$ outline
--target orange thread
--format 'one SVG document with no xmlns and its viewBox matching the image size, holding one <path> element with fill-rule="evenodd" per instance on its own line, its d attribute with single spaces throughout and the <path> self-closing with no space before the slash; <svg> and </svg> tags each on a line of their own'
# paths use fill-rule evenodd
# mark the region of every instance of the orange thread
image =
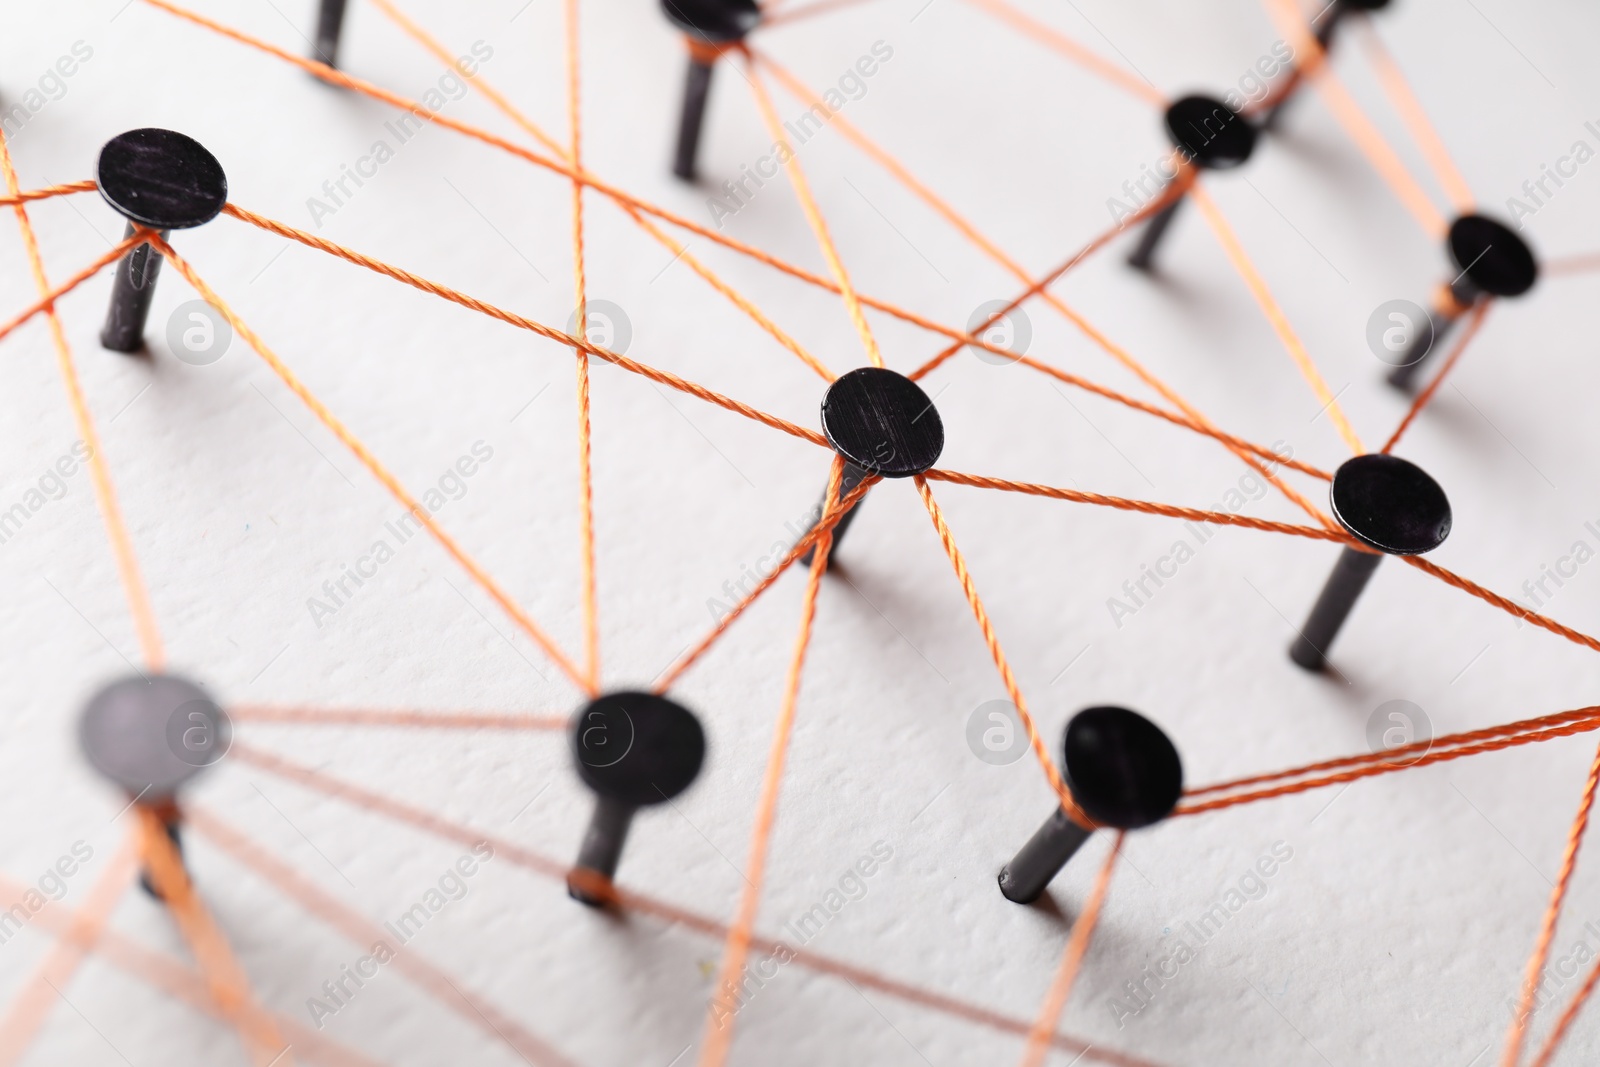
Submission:
<svg viewBox="0 0 1600 1067">
<path fill-rule="evenodd" d="M 1249 786 L 1351 766 L 1379 763 L 1398 763 L 1409 766 L 1407 757 L 1487 739 L 1533 733 L 1558 725 L 1600 719 L 1600 705 L 1566 712 L 1443 736 L 1429 740 L 1416 742 L 1375 753 L 1369 753 L 1323 761 L 1287 770 L 1252 776 L 1186 790 L 1184 795 L 1190 798 L 1220 792 L 1229 792 Z"/>
<path fill-rule="evenodd" d="M 826 224 L 813 198 L 797 156 L 787 140 L 759 70 L 747 59 L 746 66 L 751 86 L 769 133 L 778 147 L 777 151 L 808 222 L 816 237 L 829 269 L 840 289 L 849 315 L 864 345 L 869 360 L 874 367 L 884 367 L 880 351 Z"/>
<path fill-rule="evenodd" d="M 1322 50 L 1294 7 L 1293 0 L 1265 0 L 1265 6 L 1280 32 L 1293 41 L 1298 52 L 1308 57 L 1307 74 L 1336 119 L 1379 174 L 1428 235 L 1441 239 L 1446 235 L 1446 220 L 1379 132 L 1362 111 L 1323 58 Z"/>
<path fill-rule="evenodd" d="M 1196 203 L 1217 237 L 1230 261 L 1255 298 L 1263 313 L 1341 435 L 1354 453 L 1360 456 L 1365 449 L 1346 416 L 1277 302 L 1220 210 L 1197 181 L 1192 187 L 1189 195 Z"/>
<path fill-rule="evenodd" d="M 744 874 L 745 885 L 735 918 L 725 939 L 723 961 L 708 1013 L 699 1062 L 702 1067 L 722 1067 L 731 1047 L 736 990 L 742 977 L 757 914 L 784 767 L 795 720 L 803 668 L 810 641 L 821 583 L 832 544 L 832 523 L 825 524 L 817 540 L 802 604 L 800 631 L 794 644 L 782 708 L 775 728 L 759 799 Z M 836 456 L 831 465 L 825 495 L 824 521 L 832 519 L 840 509 L 840 489 L 844 466 L 844 458 Z"/>
<path fill-rule="evenodd" d="M 1541 266 L 1541 271 L 1548 275 L 1555 275 L 1584 272 L 1589 270 L 1600 269 L 1600 254 L 1589 254 L 1557 258 L 1545 261 Z"/>
<path fill-rule="evenodd" d="M 1436 129 L 1432 124 L 1396 62 L 1367 18 L 1359 15 L 1353 19 L 1380 81 L 1394 106 L 1405 122 L 1439 182 L 1459 214 L 1473 213 L 1475 203 L 1471 190 L 1460 170 L 1456 167 Z"/>
<path fill-rule="evenodd" d="M 997 0 L 968 0 L 975 6 L 990 13 L 1017 29 L 1029 39 L 1042 43 L 1105 80 L 1159 107 L 1164 107 L 1167 102 L 1163 94 L 1145 81 L 1093 52 L 1054 29 Z"/>
<path fill-rule="evenodd" d="M 1416 398 L 1391 436 L 1381 449 L 1381 453 L 1390 453 L 1422 409 L 1429 403 L 1461 356 L 1481 325 L 1490 306 L 1490 301 L 1486 300 L 1476 305 L 1468 322 L 1453 349 L 1435 376 Z"/>
<path fill-rule="evenodd" d="M 1597 748 L 1588 773 L 1580 804 L 1570 827 L 1561 865 L 1543 918 L 1534 950 L 1528 961 L 1521 998 L 1508 1034 L 1501 1067 L 1514 1067 L 1519 1059 L 1525 1037 L 1527 1021 L 1533 1010 L 1533 1003 L 1567 893 L 1600 781 L 1600 748 Z"/>
<path fill-rule="evenodd" d="M 693 270 L 779 342 L 827 381 L 833 381 L 833 374 L 779 327 L 749 300 L 733 289 L 686 251 L 685 247 L 650 222 L 632 205 L 619 201 L 614 201 L 631 219 Z M 566 149 L 551 138 L 479 74 L 470 74 L 457 67 L 465 82 L 481 93 L 498 111 L 559 156 L 567 158 Z M 456 64 L 455 60 L 443 44 L 394 7 L 388 0 L 371 0 L 379 9 L 426 50 L 447 64 Z"/>
<path fill-rule="evenodd" d="M 0 165 L 10 195 L 18 200 L 13 206 L 37 290 L 48 302 L 46 310 L 60 370 L 80 437 L 90 451 L 89 467 L 99 509 L 112 546 L 113 553 L 147 667 L 159 672 L 164 664 L 164 650 L 153 608 L 111 480 L 110 473 L 64 330 L 54 306 L 54 297 L 46 275 L 36 236 L 25 206 L 21 201 L 21 192 L 6 137 L 0 131 Z M 140 230 L 135 237 L 154 236 L 150 231 Z"/>
<path fill-rule="evenodd" d="M 456 729 L 495 729 L 540 731 L 565 729 L 568 721 L 564 716 L 465 712 L 429 712 L 405 710 L 289 707 L 247 705 L 228 707 L 228 716 L 233 722 L 284 723 L 336 726 L 364 725 Z"/>
<path fill-rule="evenodd" d="M 1559 1017 L 1550 1034 L 1529 1067 L 1546 1067 L 1561 1044 L 1580 1011 L 1589 999 L 1600 979 L 1600 960 L 1591 969 L 1577 992 Z"/>
<path fill-rule="evenodd" d="M 939 469 L 930 469 L 923 474 L 926 478 L 981 488 L 994 489 L 1143 513 L 1224 525 L 1237 526 L 1353 545 L 1355 540 L 1346 534 L 1317 527 L 1291 524 L 1223 512 L 1191 508 L 1034 484 L 966 474 Z"/>
<path fill-rule="evenodd" d="M 1440 579 L 1452 586 L 1479 598 L 1520 619 L 1531 623 L 1576 643 L 1600 652 L 1600 640 L 1561 624 L 1552 619 L 1521 607 L 1514 602 L 1480 585 L 1453 573 L 1418 556 L 1401 556 L 1403 561 Z"/>
<path fill-rule="evenodd" d="M 571 1062 L 492 1003 L 464 989 L 411 948 L 395 944 L 388 931 L 328 895 L 232 827 L 203 811 L 191 810 L 190 822 L 206 837 L 266 881 L 341 932 L 354 943 L 367 949 L 381 941 L 393 950 L 391 962 L 423 990 L 471 1024 L 484 1029 L 489 1036 L 499 1038 L 521 1056 L 540 1064 L 567 1065 Z"/>
<path fill-rule="evenodd" d="M 701 658 L 736 619 L 802 555 L 817 542 L 825 530 L 830 532 L 844 516 L 880 478 L 874 475 L 864 479 L 845 496 L 839 507 L 829 519 L 826 515 L 789 550 L 779 564 L 755 587 L 722 616 L 713 629 L 662 675 L 655 687 L 655 693 L 664 694 L 686 670 Z"/>
<path fill-rule="evenodd" d="M 135 804 L 133 809 L 138 817 L 142 834 L 142 853 L 149 878 L 173 916 L 208 985 L 211 995 L 221 1012 L 234 1025 L 254 1062 L 262 1067 L 293 1064 L 293 1056 L 275 1026 L 255 1004 L 243 970 L 216 923 L 196 893 L 161 817 L 150 806 Z"/>
<path fill-rule="evenodd" d="M 305 232 L 229 204 L 224 209 L 224 213 L 262 229 L 291 239 L 472 310 L 605 360 L 622 368 L 822 447 L 830 447 L 821 432 L 806 429 L 674 375 L 594 345 L 583 339 L 507 311 L 473 297 Z"/>
<path fill-rule="evenodd" d="M 1125 834 L 1120 830 L 1115 837 L 1113 845 L 1099 872 L 1082 913 L 1075 921 L 1058 969 L 1045 1000 L 1030 1032 L 1021 1062 L 1022 1067 L 1042 1067 L 1049 1047 L 1049 1038 L 1056 1030 L 1094 933 L 1117 860 L 1120 856 Z"/>
<path fill-rule="evenodd" d="M 1059 773 L 1029 710 L 1002 649 L 988 614 L 979 597 L 963 555 L 957 547 L 944 517 L 927 484 L 928 474 L 915 477 L 915 483 L 953 567 L 1008 694 L 1028 735 L 1030 745 L 1044 772 L 1046 778 L 1066 814 L 1081 826 L 1093 828 L 1098 825 L 1076 804 Z"/>
<path fill-rule="evenodd" d="M 586 675 L 591 692 L 598 691 L 600 671 L 599 637 L 595 561 L 589 367 L 587 355 L 582 348 L 575 348 L 578 411 L 579 507 Z M 570 140 L 569 158 L 575 168 L 581 171 L 581 140 L 578 23 L 577 0 L 568 0 L 564 3 Z M 571 183 L 573 259 L 578 331 L 586 338 L 588 334 L 583 221 L 583 181 L 575 176 Z"/>
<path fill-rule="evenodd" d="M 802 8 L 777 14 L 763 19 L 761 28 L 768 29 L 781 24 L 787 24 L 846 7 L 857 6 L 867 0 L 820 0 Z"/>
<path fill-rule="evenodd" d="M 96 191 L 98 187 L 95 181 L 82 181 L 73 183 L 60 184 L 28 191 L 13 190 L 6 196 L 0 198 L 0 205 L 13 206 L 29 202 L 43 200 L 70 194 Z"/>
<path fill-rule="evenodd" d="M 5 337 L 40 313 L 52 310 L 56 301 L 79 286 L 138 245 L 143 243 L 149 231 L 140 229 L 63 284 L 51 290 L 30 307 L 0 327 L 0 340 Z"/>
<path fill-rule="evenodd" d="M 22 1059 L 55 1003 L 58 990 L 67 985 L 81 963 L 95 945 L 131 880 L 137 864 L 136 837 L 126 836 L 102 871 L 79 910 L 66 921 L 64 932 L 55 947 L 16 996 L 0 1027 L 0 1067 L 9 1067 Z"/>
<path fill-rule="evenodd" d="M 353 435 L 265 343 L 198 275 L 187 261 L 177 256 L 162 238 L 152 236 L 151 241 L 172 263 L 201 297 L 221 314 L 237 335 L 245 340 L 330 432 L 341 441 L 389 492 L 433 535 L 435 539 L 546 654 L 558 666 L 582 689 L 593 694 L 596 690 L 527 613 L 510 598 L 477 562 L 462 549 L 433 519 L 431 515 L 376 458 L 366 445 Z"/>
</svg>

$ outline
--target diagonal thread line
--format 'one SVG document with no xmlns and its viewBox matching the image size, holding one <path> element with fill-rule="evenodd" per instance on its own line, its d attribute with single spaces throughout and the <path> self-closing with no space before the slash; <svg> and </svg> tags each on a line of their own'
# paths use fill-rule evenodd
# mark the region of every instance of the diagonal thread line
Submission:
<svg viewBox="0 0 1600 1067">
<path fill-rule="evenodd" d="M 1380 451 L 1389 454 L 1423 408 L 1429 403 L 1458 361 L 1481 326 L 1491 305 L 1491 300 L 1482 300 L 1474 308 L 1468 322 L 1449 355 L 1433 379 L 1415 399 L 1394 432 Z"/>
</svg>

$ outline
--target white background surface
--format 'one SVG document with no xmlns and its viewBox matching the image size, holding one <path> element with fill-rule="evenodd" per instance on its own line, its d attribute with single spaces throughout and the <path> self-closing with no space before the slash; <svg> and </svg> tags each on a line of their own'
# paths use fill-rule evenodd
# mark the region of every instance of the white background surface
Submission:
<svg viewBox="0 0 1600 1067">
<path fill-rule="evenodd" d="M 1595 742 L 1582 736 L 1180 821 L 1132 836 L 1062 1028 L 1096 1045 L 1164 1064 L 1483 1064 L 1494 1062 Z M 173 663 L 228 702 L 567 713 L 580 698 L 442 550 L 418 537 L 320 629 L 305 604 L 402 511 L 241 342 L 208 368 L 178 362 L 162 338 L 168 313 L 194 295 L 169 269 L 155 298 L 149 362 L 103 352 L 96 341 L 110 276 L 89 282 L 60 305 Z M 1303 675 L 1283 653 L 1337 553 L 1325 544 L 1225 529 L 1138 615 L 1116 628 L 1104 603 L 1181 534 L 1175 521 L 934 484 L 1025 691 L 1051 739 L 1078 707 L 1109 701 L 1144 710 L 1175 737 L 1193 785 L 1364 750 L 1368 713 L 1394 697 L 1418 702 L 1443 734 L 1593 703 L 1594 655 L 1397 564 L 1381 568 L 1333 652 L 1344 679 Z M 1028 1021 L 1037 1011 L 1068 934 L 1064 918 L 1004 902 L 992 879 L 1052 803 L 1035 762 L 987 767 L 966 749 L 967 714 L 1004 693 L 943 552 L 909 482 L 873 491 L 822 594 L 757 928 L 767 934 L 812 905 L 880 840 L 894 856 L 809 948 Z M 177 239 L 198 270 L 412 490 L 424 489 L 481 439 L 495 454 L 439 519 L 574 656 L 581 647 L 572 364 L 569 351 L 224 218 Z M 1157 113 L 958 0 L 877 0 L 756 38 L 814 85 L 829 84 L 881 39 L 895 54 L 844 112 L 1032 270 L 1048 270 L 1109 222 L 1104 201 L 1165 146 Z M 24 188 L 90 177 L 98 145 L 122 129 L 157 124 L 191 133 L 223 160 L 237 204 L 308 228 L 307 198 L 369 147 L 394 112 L 136 2 L 10 5 L 0 51 L 0 97 L 12 102 L 79 39 L 95 54 L 13 141 Z M 711 623 L 705 604 L 813 504 L 828 466 L 822 451 L 611 367 L 592 375 L 600 609 L 606 684 L 645 684 Z M 1457 523 L 1436 561 L 1510 595 L 1598 524 L 1594 276 L 1570 275 L 1500 307 L 1402 449 L 1450 492 Z M 70 731 L 85 697 L 138 659 L 137 644 L 86 474 L 0 548 L 5 703 L 0 748 L 0 870 L 29 882 L 80 838 L 97 850 L 67 899 L 77 903 L 125 831 L 120 800 L 81 766 Z M 583 1065 L 692 1063 L 721 944 L 646 917 L 615 923 L 569 902 L 562 886 L 497 857 L 410 947 Z M 1364 439 L 1377 448 L 1405 409 L 1363 341 L 1367 314 L 1385 299 L 1426 300 L 1446 262 L 1310 95 L 1246 170 L 1208 182 Z M 1582 4 L 1402 3 L 1379 28 L 1488 211 L 1568 149 L 1600 111 L 1591 51 L 1600 17 Z M 1348 453 L 1195 211 L 1172 229 L 1156 282 L 1124 268 L 1125 243 L 1080 267 L 1056 290 L 1225 428 L 1330 469 Z M 572 310 L 567 182 L 446 130 L 427 129 L 320 230 L 326 236 L 561 328 Z M 965 354 L 928 378 L 949 434 L 942 467 L 1211 507 L 1245 470 L 1221 447 L 1136 413 Z M 788 575 L 680 685 L 712 739 L 707 772 L 677 806 L 641 816 L 619 875 L 623 884 L 724 921 L 732 916 L 804 582 Z M 565 862 L 588 814 L 559 734 L 254 725 L 243 740 Z M 626 307 L 635 331 L 629 354 L 809 426 L 824 384 L 599 196 L 588 197 L 589 294 Z M 330 893 L 380 922 L 410 907 L 464 848 L 230 762 L 194 798 Z M 952 325 L 1020 287 L 834 134 L 806 143 L 800 158 L 858 287 Z M 1012 1062 L 1022 1040 L 793 966 L 739 1014 L 735 1064 Z M 705 220 L 704 196 L 667 176 L 683 51 L 651 3 L 596 0 L 583 4 L 585 162 L 641 197 Z M 1229 88 L 1279 36 L 1254 3 L 1023 5 L 1102 54 L 1125 57 L 1166 94 Z M 244 1063 L 229 1030 L 92 959 L 66 989 L 28 1063 Z M 197 836 L 189 865 L 266 1006 L 308 1022 L 305 1000 L 363 950 Z M 453 49 L 492 45 L 483 75 L 560 139 L 565 133 L 560 5 L 407 3 Z M 517 1054 L 387 970 L 323 1031 L 385 1064 L 518 1063 Z M 5 340 L 0 507 L 18 499 L 76 438 L 46 328 L 37 321 Z M 691 248 L 838 372 L 863 361 L 840 301 L 695 239 Z M 1294 856 L 1138 1016 L 1118 1022 L 1110 1001 L 1279 840 Z M 371 8 L 353 3 L 343 59 L 351 72 L 415 97 L 443 71 Z M 32 209 L 54 280 L 104 252 L 122 224 L 94 195 Z M 770 149 L 739 76 L 718 71 L 701 166 L 719 182 Z M 1588 165 L 1525 230 L 1546 257 L 1600 248 L 1600 165 Z M 820 272 L 824 266 L 790 190 L 774 181 L 727 225 L 731 234 Z M 1143 396 L 1141 387 L 1046 307 L 1031 306 L 1035 356 Z M 229 0 L 205 12 L 299 52 L 312 4 Z M 1442 208 L 1446 206 L 1356 47 L 1338 68 Z M 150 945 L 185 955 L 167 915 L 132 889 L 112 925 Z M 1593 857 L 1581 865 L 1554 953 L 1566 957 L 1600 916 Z M 907 371 L 943 347 L 941 338 L 873 316 L 888 365 Z M 1557 619 L 1593 633 L 1598 566 L 1586 566 L 1548 606 Z M 5 316 L 36 300 L 14 225 L 0 225 Z M 0 994 L 20 988 L 52 942 L 35 929 L 0 947 Z M 1078 911 L 1109 841 L 1097 838 L 1051 887 L 1062 915 Z M 1592 1062 L 1600 1035 L 1592 1014 L 1576 1026 L 1560 1063 Z M 513 137 L 513 127 L 471 96 L 447 113 Z M 1251 513 L 1296 521 L 1270 497 Z"/>
</svg>

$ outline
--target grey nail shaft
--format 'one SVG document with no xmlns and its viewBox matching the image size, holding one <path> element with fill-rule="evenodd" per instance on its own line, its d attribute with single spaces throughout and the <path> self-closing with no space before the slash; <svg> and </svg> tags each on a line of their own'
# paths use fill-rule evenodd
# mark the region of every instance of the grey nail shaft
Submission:
<svg viewBox="0 0 1600 1067">
<path fill-rule="evenodd" d="M 1304 80 L 1304 68 L 1298 66 L 1289 76 L 1290 81 L 1283 89 L 1281 97 L 1261 118 L 1258 125 L 1263 132 L 1272 130 L 1276 125 L 1285 107 L 1298 92 Z M 1328 7 L 1320 25 L 1314 30 L 1314 36 L 1321 51 L 1325 54 L 1329 51 L 1336 27 L 1342 16 L 1349 12 L 1344 4 L 1335 0 Z"/>
<path fill-rule="evenodd" d="M 1148 270 L 1158 247 L 1184 199 L 1180 197 L 1148 220 L 1138 245 L 1133 253 L 1129 256 L 1128 263 L 1139 270 Z"/>
<path fill-rule="evenodd" d="M 1436 305 L 1430 317 L 1433 325 L 1430 338 L 1428 334 L 1414 333 L 1400 364 L 1391 371 L 1387 378 L 1389 385 L 1407 392 L 1412 391 L 1417 376 L 1424 364 L 1444 347 L 1444 339 L 1464 313 L 1463 309 L 1470 307 L 1484 295 L 1464 275 L 1451 283 L 1449 289 L 1454 307 L 1448 308 Z M 1428 343 L 1428 348 L 1420 354 L 1413 355 L 1414 348 Z"/>
<path fill-rule="evenodd" d="M 713 66 L 691 58 L 688 67 L 673 171 L 677 178 L 692 182 L 697 176 L 697 159 L 703 121 L 713 73 Z"/>
<path fill-rule="evenodd" d="M 608 882 L 613 880 L 627 837 L 637 807 L 600 796 L 596 801 L 596 805 L 584 836 L 576 866 L 581 869 L 603 876 Z M 586 904 L 597 905 L 605 902 L 576 886 L 569 880 L 569 895 Z"/>
<path fill-rule="evenodd" d="M 1381 554 L 1363 552 L 1347 546 L 1343 550 L 1300 634 L 1292 645 L 1289 654 L 1292 661 L 1306 670 L 1321 670 L 1327 662 L 1327 652 L 1362 591 L 1383 558 Z"/>
<path fill-rule="evenodd" d="M 998 880 L 1002 894 L 1009 900 L 1021 904 L 1032 903 L 1041 895 L 1049 883 L 1093 832 L 1073 821 L 1058 807 L 1000 873 Z"/>
<path fill-rule="evenodd" d="M 127 353 L 138 352 L 143 346 L 144 331 L 162 258 L 149 244 L 140 244 L 125 255 L 117 265 L 110 308 L 101 336 L 102 345 L 107 349 Z M 133 235 L 135 228 L 130 221 L 125 230 L 125 238 Z"/>
<path fill-rule="evenodd" d="M 338 67 L 337 60 L 346 5 L 346 0 L 321 0 L 314 48 L 315 52 L 312 58 L 332 67 Z"/>
<path fill-rule="evenodd" d="M 829 568 L 833 567 L 839 543 L 854 518 L 857 509 L 865 499 L 864 497 L 846 510 L 834 527 L 828 562 Z M 856 488 L 867 476 L 867 472 L 846 461 L 841 477 L 839 495 L 841 500 Z M 827 503 L 825 489 L 824 498 L 815 509 L 812 527 L 819 523 Z M 808 549 L 800 558 L 799 562 L 806 567 L 810 567 L 815 549 Z"/>
</svg>

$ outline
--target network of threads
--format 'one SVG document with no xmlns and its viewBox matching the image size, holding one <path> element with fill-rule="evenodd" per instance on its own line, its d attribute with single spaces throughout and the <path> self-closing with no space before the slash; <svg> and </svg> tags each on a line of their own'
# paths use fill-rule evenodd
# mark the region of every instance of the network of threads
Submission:
<svg viewBox="0 0 1600 1067">
<path fill-rule="evenodd" d="M 38 315 L 46 318 L 79 435 L 89 444 L 94 491 L 148 669 L 159 670 L 165 658 L 159 629 L 56 306 L 58 300 L 141 243 L 150 243 L 387 490 L 416 515 L 440 545 L 583 692 L 601 692 L 600 630 L 596 603 L 588 364 L 593 357 L 824 448 L 822 435 L 687 380 L 230 203 L 226 215 L 572 349 L 576 370 L 584 652 L 570 658 L 199 275 L 158 233 L 141 228 L 62 284 L 51 286 L 30 220 L 27 205 L 95 190 L 93 181 L 23 191 L 1 134 L 0 166 L 40 297 L 0 329 L 0 340 Z M 369 1058 L 256 1003 L 243 969 L 189 878 L 159 811 L 140 806 L 135 830 L 76 912 L 42 911 L 37 920 L 60 939 L 0 1020 L 0 1065 L 18 1060 L 42 1025 L 51 998 L 91 951 L 235 1028 L 253 1063 L 291 1064 L 295 1049 L 329 1063 L 368 1064 Z M 701 1067 L 721 1067 L 732 1042 L 731 997 L 750 952 L 783 949 L 801 965 L 997 1031 L 1026 1037 L 1022 1063 L 1038 1066 L 1052 1047 L 1119 1064 L 1149 1064 L 1127 1053 L 1087 1045 L 1058 1031 L 1122 852 L 1119 832 L 1067 941 L 1046 997 L 1031 1023 L 763 937 L 755 931 L 769 846 L 816 608 L 836 524 L 877 480 L 869 477 L 841 498 L 843 460 L 833 457 L 821 519 L 764 579 L 659 678 L 657 692 L 666 692 L 795 561 L 813 550 L 795 643 L 750 838 L 745 885 L 732 921 L 725 923 L 607 882 L 592 889 L 613 907 L 666 920 L 724 942 L 722 966 L 700 1049 Z M 1316 523 L 1302 525 L 935 469 L 914 482 L 1048 783 L 1069 815 L 1087 825 L 1048 752 L 930 483 L 943 482 L 1361 546 L 1263 461 L 1327 482 L 1329 473 L 1223 431 L 1047 288 L 1118 234 L 1122 226 L 1098 235 L 1056 269 L 1036 279 L 853 125 L 836 115 L 832 125 L 1025 287 L 986 327 L 1033 298 L 1045 302 L 1172 406 L 1150 404 L 1023 355 L 1016 363 L 1218 442 L 1264 478 Z M 462 73 L 485 99 L 550 152 L 548 156 L 435 112 L 430 121 L 563 177 L 571 183 L 574 283 L 580 323 L 585 303 L 584 194 L 603 195 L 826 382 L 836 376 L 744 296 L 692 256 L 658 222 L 696 234 L 841 298 L 871 365 L 885 365 L 864 309 L 895 317 L 946 338 L 948 345 L 909 376 L 920 380 L 968 346 L 1016 358 L 1004 348 L 856 291 L 793 152 L 783 164 L 830 272 L 822 277 L 634 197 L 590 174 L 581 163 L 578 0 L 564 0 L 569 136 L 563 147 L 478 76 Z M 1600 729 L 1600 705 L 1449 735 L 1380 753 L 1342 757 L 1187 790 L 1173 816 L 1189 816 L 1458 758 Z M 1442 238 L 1446 220 L 1332 71 L 1292 0 L 1266 0 L 1268 11 L 1305 61 L 1249 114 L 1268 109 L 1304 83 L 1312 87 L 1426 234 Z M 1123 224 L 1144 220 L 1185 196 L 1196 204 L 1290 357 L 1354 454 L 1365 449 L 1259 272 L 1192 168 Z M 188 824 L 307 909 L 363 944 L 376 938 L 374 925 L 300 876 L 206 810 L 185 809 Z M 237 721 L 556 731 L 566 724 L 558 716 L 242 706 L 232 709 Z M 230 754 L 248 765 L 442 838 L 472 844 L 486 834 L 239 742 Z M 1568 891 L 1600 779 L 1596 750 L 1534 948 L 1501 1062 L 1516 1067 L 1527 1043 L 1526 1020 Z M 532 1063 L 567 1064 L 567 1058 L 502 1010 L 412 953 L 396 960 L 413 981 L 473 1025 L 482 1025 Z M 1352 18 L 1386 92 L 1457 211 L 1471 211 L 1474 199 L 1395 63 L 1362 18 Z M 112 907 L 141 864 L 173 915 L 199 972 L 107 929 Z M 1119 88 L 1159 107 L 1167 102 L 1150 84 L 999 0 L 969 1 Z M 784 140 L 765 79 L 770 76 L 809 106 L 819 99 L 804 83 L 746 42 L 711 49 L 690 42 L 700 59 L 743 63 L 762 119 L 776 140 Z M 161 0 L 141 2 L 314 73 L 328 82 L 410 111 L 416 102 Z M 1598 652 L 1600 642 L 1423 559 L 1404 557 L 1408 564 L 1527 622 Z M 1390 453 L 1457 363 L 1489 311 L 1479 303 L 1433 381 L 1420 392 L 1381 450 Z M 1597 961 L 1529 1063 L 1548 1063 L 1600 978 Z M 496 852 L 544 878 L 568 879 L 567 865 L 492 836 Z M 371 2 L 431 54 L 454 66 L 451 52 L 387 0 Z M 859 1 L 820 0 L 792 12 L 765 8 L 768 28 Z M 1557 271 L 1593 268 L 1588 258 L 1552 265 Z"/>
</svg>

